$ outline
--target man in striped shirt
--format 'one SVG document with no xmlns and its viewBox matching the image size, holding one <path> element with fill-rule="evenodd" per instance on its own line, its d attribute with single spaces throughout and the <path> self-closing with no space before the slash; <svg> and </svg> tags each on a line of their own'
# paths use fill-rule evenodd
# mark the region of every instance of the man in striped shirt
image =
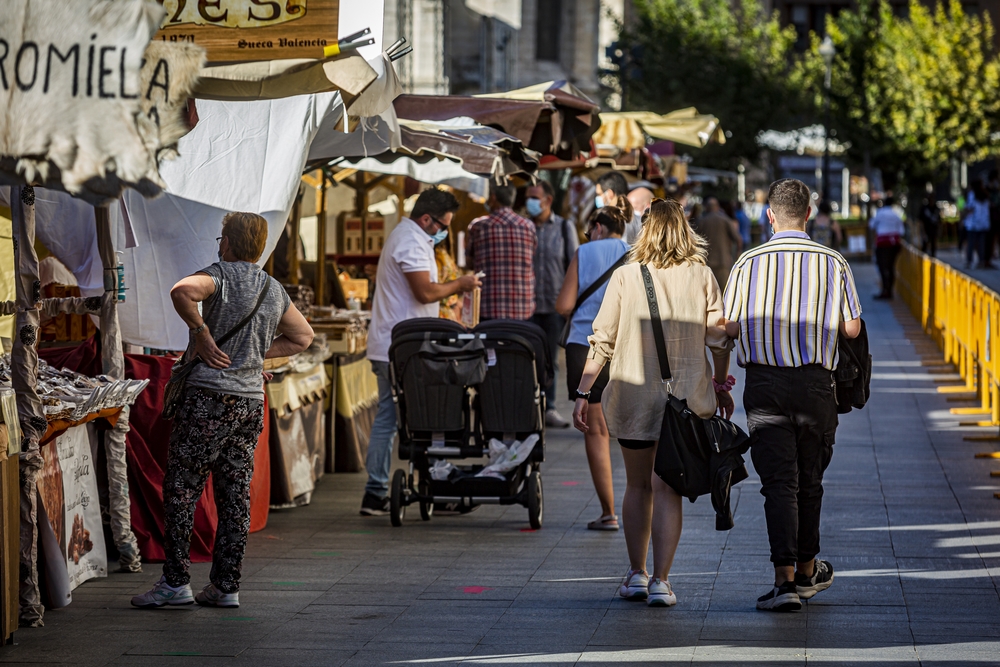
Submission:
<svg viewBox="0 0 1000 667">
<path fill-rule="evenodd" d="M 829 562 L 815 559 L 820 550 L 819 531 L 823 474 L 830 461 L 838 422 L 834 380 L 838 335 L 859 336 L 861 308 L 850 266 L 839 253 L 810 240 L 804 229 L 810 214 L 810 191 L 804 183 L 786 178 L 770 185 L 768 218 L 775 232 L 770 241 L 742 255 L 731 272 L 725 294 L 725 314 L 728 334 L 738 338 L 738 364 L 747 369 L 744 402 L 751 439 L 751 457 L 761 480 L 775 582 L 774 589 L 757 600 L 757 609 L 783 611 L 801 610 L 801 601 L 831 586 L 834 571 Z"/>
</svg>

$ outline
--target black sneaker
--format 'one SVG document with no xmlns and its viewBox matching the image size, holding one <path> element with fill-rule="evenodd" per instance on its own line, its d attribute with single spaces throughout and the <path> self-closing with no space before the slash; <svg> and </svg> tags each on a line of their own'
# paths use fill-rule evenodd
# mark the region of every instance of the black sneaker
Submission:
<svg viewBox="0 0 1000 667">
<path fill-rule="evenodd" d="M 771 611 L 786 612 L 799 611 L 803 607 L 794 581 L 789 581 L 777 586 L 776 586 L 767 594 L 757 599 L 757 609 Z"/>
<path fill-rule="evenodd" d="M 834 571 L 832 566 L 828 561 L 816 560 L 814 567 L 814 575 L 809 577 L 796 573 L 795 578 L 795 582 L 798 595 L 802 599 L 810 599 L 819 592 L 825 590 L 831 586 L 834 578 Z"/>
<path fill-rule="evenodd" d="M 363 499 L 360 514 L 364 516 L 382 516 L 388 514 L 390 510 L 390 502 L 388 497 L 380 498 L 369 492 L 366 492 Z"/>
</svg>

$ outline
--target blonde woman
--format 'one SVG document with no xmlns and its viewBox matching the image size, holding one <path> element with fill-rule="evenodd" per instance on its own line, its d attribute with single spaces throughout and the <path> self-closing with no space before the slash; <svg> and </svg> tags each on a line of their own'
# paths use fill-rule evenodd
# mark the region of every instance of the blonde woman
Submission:
<svg viewBox="0 0 1000 667">
<path fill-rule="evenodd" d="M 594 321 L 589 354 L 577 391 L 573 425 L 586 434 L 588 430 L 588 397 L 604 365 L 610 364 L 609 380 L 603 394 L 603 410 L 610 434 L 619 440 L 626 469 L 626 489 L 622 509 L 622 519 L 630 565 L 619 594 L 624 598 L 647 601 L 650 606 L 670 606 L 677 603 L 668 578 L 682 529 L 682 499 L 652 471 L 667 395 L 667 386 L 662 383 L 651 326 L 661 326 L 651 320 L 639 265 L 647 265 L 653 278 L 673 379 L 671 391 L 702 418 L 711 417 L 718 408 L 728 418 L 735 406 L 728 390 L 729 360 L 732 343 L 719 323 L 723 316 L 722 294 L 711 270 L 706 265 L 706 243 L 691 230 L 680 203 L 657 199 L 643 216 L 643 225 L 628 264 L 616 270 L 610 279 L 601 308 Z M 649 575 L 645 570 L 650 539 L 653 547 L 653 569 Z M 709 360 L 705 347 L 711 350 L 715 368 Z"/>
</svg>

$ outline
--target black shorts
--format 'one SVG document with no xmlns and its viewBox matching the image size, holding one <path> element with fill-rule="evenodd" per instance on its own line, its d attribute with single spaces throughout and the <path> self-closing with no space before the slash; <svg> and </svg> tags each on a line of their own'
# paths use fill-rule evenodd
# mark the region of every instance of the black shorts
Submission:
<svg viewBox="0 0 1000 667">
<path fill-rule="evenodd" d="M 654 447 L 657 441 L 652 440 L 640 440 L 620 439 L 619 437 L 618 441 L 621 447 L 632 450 L 639 450 L 648 449 Z"/>
<path fill-rule="evenodd" d="M 569 400 L 575 402 L 576 395 L 588 356 L 590 347 L 586 345 L 575 344 L 569 343 L 565 349 L 567 385 L 569 396 Z M 592 404 L 601 403 L 602 395 L 609 381 L 609 366 L 605 365 L 595 382 L 591 390 L 591 394 L 588 402 Z"/>
</svg>

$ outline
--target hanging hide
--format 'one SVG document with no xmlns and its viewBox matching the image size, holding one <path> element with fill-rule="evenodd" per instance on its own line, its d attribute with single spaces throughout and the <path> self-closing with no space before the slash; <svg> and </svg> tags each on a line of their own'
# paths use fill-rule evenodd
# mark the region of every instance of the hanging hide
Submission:
<svg viewBox="0 0 1000 667">
<path fill-rule="evenodd" d="M 162 80 L 162 99 L 157 94 L 155 66 L 166 56 L 160 54 L 148 79 L 153 90 L 142 91 L 140 74 L 144 53 L 163 16 L 163 8 L 146 0 L 5 0 L 0 17 L 0 109 L 0 183 L 17 184 L 32 183 L 66 191 L 96 205 L 116 199 L 127 186 L 151 197 L 165 187 L 156 166 L 163 140 L 173 143 L 179 138 L 173 106 L 186 104 L 187 95 L 182 88 L 193 86 L 191 68 L 202 63 L 197 57 L 183 56 L 184 65 L 174 66 L 176 82 Z M 147 123 L 154 108 L 161 119 L 156 132 Z"/>
</svg>

